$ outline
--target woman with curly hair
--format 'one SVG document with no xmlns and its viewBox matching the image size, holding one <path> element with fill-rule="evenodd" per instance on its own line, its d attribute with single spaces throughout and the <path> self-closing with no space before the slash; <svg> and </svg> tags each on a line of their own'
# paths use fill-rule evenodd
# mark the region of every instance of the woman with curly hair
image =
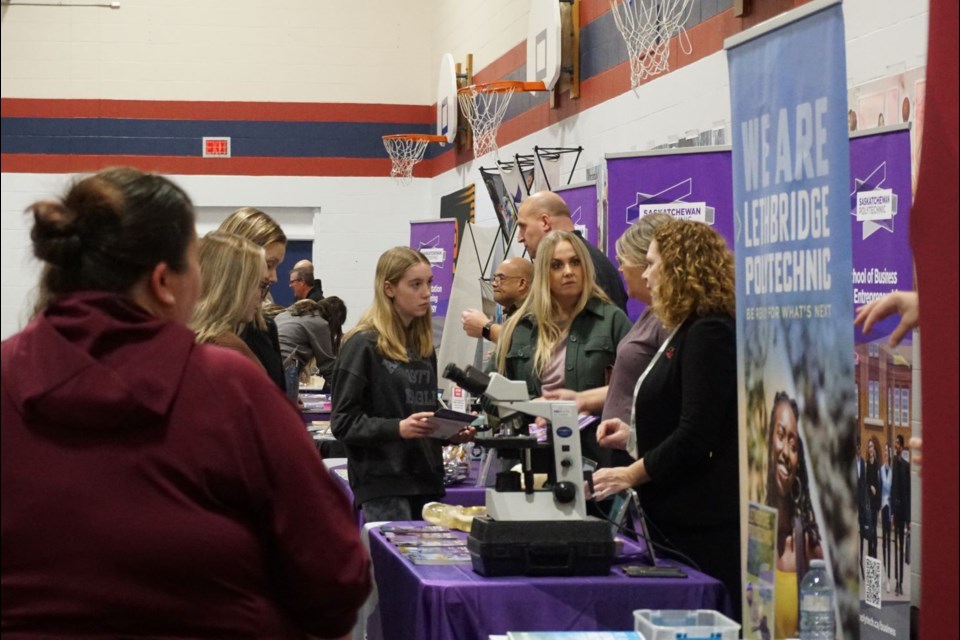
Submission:
<svg viewBox="0 0 960 640">
<path fill-rule="evenodd" d="M 775 395 L 770 420 L 766 504 L 778 511 L 778 523 L 775 570 L 775 638 L 794 637 L 798 634 L 799 584 L 809 568 L 810 560 L 823 557 L 818 529 L 812 509 L 803 443 L 798 428 L 799 412 L 796 401 L 783 391 Z"/>
<path fill-rule="evenodd" d="M 740 619 L 740 551 L 735 307 L 734 258 L 720 235 L 704 223 L 674 220 L 657 229 L 648 251 L 644 277 L 652 295 L 654 312 L 672 332 L 638 381 L 634 393 L 632 425 L 616 417 L 602 422 L 597 433 L 600 445 L 627 449 L 637 460 L 629 466 L 597 470 L 593 476 L 594 494 L 599 500 L 630 487 L 636 487 L 652 529 L 654 543 L 677 552 L 726 585 L 731 598 L 733 616 Z"/>
</svg>

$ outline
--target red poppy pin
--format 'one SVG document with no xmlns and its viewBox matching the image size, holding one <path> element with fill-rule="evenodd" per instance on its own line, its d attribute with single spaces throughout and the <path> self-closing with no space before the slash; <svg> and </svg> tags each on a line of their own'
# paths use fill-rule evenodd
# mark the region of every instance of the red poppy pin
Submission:
<svg viewBox="0 0 960 640">
<path fill-rule="evenodd" d="M 674 356 L 675 350 L 674 346 L 669 346 L 664 353 L 664 354 L 666 358 L 670 359 Z"/>
</svg>

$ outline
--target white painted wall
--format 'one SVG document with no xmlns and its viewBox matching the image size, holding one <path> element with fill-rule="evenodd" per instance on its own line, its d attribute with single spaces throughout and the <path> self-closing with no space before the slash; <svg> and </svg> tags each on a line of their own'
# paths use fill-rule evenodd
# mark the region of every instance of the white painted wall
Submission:
<svg viewBox="0 0 960 640">
<path fill-rule="evenodd" d="M 434 29 L 428 16 L 436 0 L 343 2 L 339 0 L 121 0 L 120 8 L 4 5 L 0 39 L 2 97 L 41 98 L 311 102 L 413 104 L 432 104 L 435 99 L 438 56 L 433 55 Z"/>
<path fill-rule="evenodd" d="M 526 40 L 530 0 L 434 0 L 436 33 L 432 59 L 439 61 L 442 53 L 452 53 L 456 62 L 465 63 L 467 54 L 473 54 L 474 72 L 481 70 L 518 44 Z"/>
</svg>

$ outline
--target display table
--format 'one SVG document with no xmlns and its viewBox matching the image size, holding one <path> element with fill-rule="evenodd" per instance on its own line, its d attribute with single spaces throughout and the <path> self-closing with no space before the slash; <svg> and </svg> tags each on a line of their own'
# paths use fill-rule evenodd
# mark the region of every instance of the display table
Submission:
<svg viewBox="0 0 960 640">
<path fill-rule="evenodd" d="M 479 471 L 479 462 L 473 461 L 470 465 L 469 475 L 465 480 L 458 484 L 446 487 L 446 495 L 440 501 L 446 504 L 465 506 L 481 506 L 485 504 L 485 488 L 475 486 Z M 344 461 L 342 464 L 329 467 L 335 479 L 347 494 L 349 499 L 353 503 L 353 494 L 346 476 L 347 465 Z"/>
<path fill-rule="evenodd" d="M 633 630 L 633 610 L 644 608 L 687 609 L 714 609 L 729 615 L 730 603 L 726 590 L 719 581 L 686 567 L 687 578 L 629 578 L 615 566 L 607 577 L 508 577 L 486 578 L 475 573 L 470 565 L 413 565 L 375 527 L 368 537 L 379 599 L 379 612 L 370 618 L 367 630 L 369 638 L 432 640 L 485 640 L 492 634 L 504 634 L 509 631 Z M 643 548 L 625 540 L 626 553 L 640 552 Z"/>
</svg>

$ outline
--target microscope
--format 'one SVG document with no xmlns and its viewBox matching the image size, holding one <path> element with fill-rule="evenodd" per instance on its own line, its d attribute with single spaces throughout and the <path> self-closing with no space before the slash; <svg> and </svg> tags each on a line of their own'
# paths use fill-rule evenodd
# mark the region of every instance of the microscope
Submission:
<svg viewBox="0 0 960 640">
<path fill-rule="evenodd" d="M 450 363 L 442 374 L 476 396 L 483 396 L 489 420 L 498 423 L 496 428 L 477 436 L 475 443 L 511 457 L 519 455 L 522 472 L 504 471 L 497 474 L 496 486 L 485 490 L 487 517 L 474 519 L 467 545 L 475 572 L 487 576 L 518 575 L 608 575 L 615 548 L 609 523 L 587 515 L 577 409 L 574 401 L 530 400 L 524 381 L 513 381 L 495 373 L 487 374 L 471 366 L 463 370 Z M 543 488 L 534 488 L 534 459 L 542 451 L 549 452 L 547 481 Z M 546 443 L 524 432 L 531 416 L 544 418 L 549 422 Z"/>
</svg>

